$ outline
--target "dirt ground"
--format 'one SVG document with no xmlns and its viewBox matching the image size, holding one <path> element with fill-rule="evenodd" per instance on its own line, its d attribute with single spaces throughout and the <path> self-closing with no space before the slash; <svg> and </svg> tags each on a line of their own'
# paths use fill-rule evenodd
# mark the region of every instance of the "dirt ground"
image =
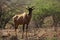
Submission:
<svg viewBox="0 0 60 40">
<path fill-rule="evenodd" d="M 28 30 L 28 34 L 27 35 L 28 35 L 28 39 L 26 39 L 26 38 L 26 32 L 24 32 L 24 38 L 22 39 L 22 30 L 18 29 L 17 30 L 17 35 L 16 37 L 14 29 L 4 29 L 0 30 L 0 40 L 56 40 L 60 40 L 60 27 L 57 28 L 57 33 L 55 30 L 54 32 L 54 27 L 52 28 L 36 28 Z"/>
</svg>

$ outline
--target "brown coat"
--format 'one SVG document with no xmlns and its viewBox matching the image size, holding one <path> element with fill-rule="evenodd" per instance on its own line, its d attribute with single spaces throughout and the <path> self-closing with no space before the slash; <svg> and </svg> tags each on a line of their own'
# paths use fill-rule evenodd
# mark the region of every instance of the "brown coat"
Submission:
<svg viewBox="0 0 60 40">
<path fill-rule="evenodd" d="M 19 14 L 14 16 L 13 19 L 14 19 L 14 23 L 18 25 L 21 24 L 19 25 L 24 24 L 29 24 L 32 14 L 28 15 L 28 14 L 24 12 L 23 14 Z"/>
</svg>

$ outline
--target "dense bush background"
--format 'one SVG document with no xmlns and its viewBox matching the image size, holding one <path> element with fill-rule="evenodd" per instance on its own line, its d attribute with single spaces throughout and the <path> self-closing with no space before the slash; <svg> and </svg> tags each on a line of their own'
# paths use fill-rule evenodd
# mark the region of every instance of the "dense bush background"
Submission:
<svg viewBox="0 0 60 40">
<path fill-rule="evenodd" d="M 21 39 L 22 31 L 22 25 L 19 25 L 19 26 L 17 30 L 17 36 L 15 36 L 14 25 L 14 23 L 12 17 L 17 14 L 20 13 L 18 14 L 22 13 L 21 14 L 24 12 L 28 12 L 28 10 L 26 8 L 27 6 L 32 7 L 33 5 L 35 9 L 33 10 L 32 14 L 32 18 L 29 25 L 28 32 L 28 40 L 59 40 L 60 38 L 60 0 L 0 0 L 0 40 L 24 40 L 27 38 Z M 24 36 L 26 36 L 25 34 Z M 7 28 L 7 29 L 6 30 L 6 28 Z M 1 31 L 1 29 L 2 29 L 2 30 Z"/>
<path fill-rule="evenodd" d="M 9 21 L 12 22 L 14 21 L 10 21 L 15 14 L 24 12 L 26 9 L 26 13 L 27 12 L 26 8 L 25 10 L 26 6 L 32 7 L 30 6 L 34 6 L 35 9 L 34 9 L 32 13 L 33 15 L 32 16 L 32 20 L 34 23 L 35 25 L 36 23 L 36 26 L 40 27 L 44 26 L 46 24 L 46 26 L 48 24 L 50 24 L 48 23 L 50 21 L 51 21 L 50 19 L 49 21 L 47 23 L 47 24 L 45 23 L 44 24 L 44 19 L 47 17 L 51 16 L 52 18 L 52 20 L 53 21 L 51 25 L 53 25 L 57 27 L 57 23 L 58 25 L 60 22 L 60 1 L 58 0 L 0 0 L 0 28 L 5 28 L 6 25 Z M 46 20 L 47 20 L 47 19 L 46 18 Z M 11 24 L 12 24 L 12 23 L 11 22 Z"/>
</svg>

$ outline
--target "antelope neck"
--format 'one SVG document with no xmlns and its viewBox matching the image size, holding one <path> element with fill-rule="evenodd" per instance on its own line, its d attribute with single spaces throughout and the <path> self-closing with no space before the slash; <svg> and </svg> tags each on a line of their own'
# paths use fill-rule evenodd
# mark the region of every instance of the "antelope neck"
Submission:
<svg viewBox="0 0 60 40">
<path fill-rule="evenodd" d="M 28 15 L 31 15 L 32 13 L 33 12 L 29 12 Z"/>
</svg>

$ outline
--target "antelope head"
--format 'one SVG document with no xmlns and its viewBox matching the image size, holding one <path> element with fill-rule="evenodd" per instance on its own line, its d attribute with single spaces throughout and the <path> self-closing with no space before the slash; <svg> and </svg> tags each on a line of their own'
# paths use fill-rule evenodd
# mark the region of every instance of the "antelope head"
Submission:
<svg viewBox="0 0 60 40">
<path fill-rule="evenodd" d="M 30 15 L 34 9 L 35 9 L 33 5 L 32 7 L 28 7 L 26 8 L 29 12 Z"/>
</svg>

